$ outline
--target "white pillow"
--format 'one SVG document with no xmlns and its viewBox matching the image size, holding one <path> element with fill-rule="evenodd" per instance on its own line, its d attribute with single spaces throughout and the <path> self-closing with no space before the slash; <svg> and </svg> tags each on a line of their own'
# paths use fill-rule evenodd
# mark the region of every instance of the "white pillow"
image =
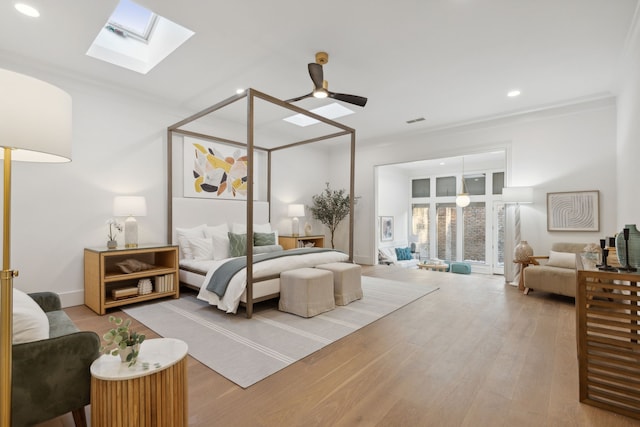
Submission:
<svg viewBox="0 0 640 427">
<path fill-rule="evenodd" d="M 211 238 L 212 242 L 213 252 L 213 259 L 218 260 L 225 259 L 230 257 L 230 241 L 228 235 L 216 235 L 214 234 Z"/>
<path fill-rule="evenodd" d="M 226 236 L 229 230 L 227 224 L 220 224 L 222 225 L 214 226 L 207 226 L 204 231 L 205 237 L 210 238 L 214 235 L 222 235 Z"/>
<path fill-rule="evenodd" d="M 265 224 L 253 224 L 253 232 L 267 233 L 272 232 L 270 222 Z M 246 234 L 246 224 L 234 223 L 232 225 L 232 233 L 237 234 Z"/>
<path fill-rule="evenodd" d="M 383 255 L 383 261 L 397 262 L 397 256 L 395 250 L 396 249 L 392 247 L 389 247 L 385 248 L 379 248 L 379 253 Z"/>
<path fill-rule="evenodd" d="M 575 269 L 576 267 L 576 255 L 577 254 L 573 253 L 550 251 L 549 260 L 546 265 L 555 267 Z"/>
<path fill-rule="evenodd" d="M 35 341 L 49 338 L 49 324 L 48 317 L 39 305 L 29 296 L 25 293 L 15 288 L 13 290 L 13 344 Z"/>
<path fill-rule="evenodd" d="M 196 237 L 188 239 L 190 249 L 195 260 L 201 260 L 214 259 L 212 240 L 210 238 L 200 237 Z"/>
<path fill-rule="evenodd" d="M 202 224 L 198 226 L 191 228 L 176 228 L 176 234 L 178 242 L 179 247 L 182 254 L 182 259 L 194 259 L 188 240 L 192 238 L 206 237 L 205 232 L 206 224 Z"/>
</svg>

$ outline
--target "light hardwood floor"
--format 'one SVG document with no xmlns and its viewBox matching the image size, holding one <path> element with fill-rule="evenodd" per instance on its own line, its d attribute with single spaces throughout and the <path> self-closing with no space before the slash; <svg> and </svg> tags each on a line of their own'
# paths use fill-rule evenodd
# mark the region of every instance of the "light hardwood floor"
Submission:
<svg viewBox="0 0 640 427">
<path fill-rule="evenodd" d="M 572 299 L 534 292 L 525 297 L 514 287 L 505 284 L 502 276 L 466 275 L 380 266 L 363 268 L 366 275 L 438 285 L 440 289 L 321 350 L 245 390 L 191 358 L 188 365 L 189 397 L 189 426 L 582 426 L 640 426 L 640 421 L 579 403 L 574 304 Z M 82 305 L 65 310 L 80 328 L 104 332 L 108 322 Z M 70 415 L 40 425 L 49 427 L 73 425 Z M 156 336 L 152 331 L 142 328 L 149 337 Z"/>
</svg>

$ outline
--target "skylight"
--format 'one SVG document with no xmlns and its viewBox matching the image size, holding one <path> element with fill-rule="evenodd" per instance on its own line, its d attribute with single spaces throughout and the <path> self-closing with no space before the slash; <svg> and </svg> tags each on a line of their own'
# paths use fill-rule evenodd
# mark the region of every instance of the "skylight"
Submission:
<svg viewBox="0 0 640 427">
<path fill-rule="evenodd" d="M 100 30 L 86 55 L 144 74 L 147 73 L 192 36 L 194 32 L 171 21 L 129 0 L 121 0 L 110 18 Z"/>
<path fill-rule="evenodd" d="M 130 35 L 136 36 L 146 41 L 148 39 L 156 18 L 156 14 L 149 10 L 129 0 L 121 0 L 113 13 L 109 19 L 108 23 L 124 31 Z"/>
<path fill-rule="evenodd" d="M 309 111 L 329 119 L 334 119 L 348 115 L 353 114 L 353 111 L 337 103 L 332 103 Z M 297 114 L 292 116 L 282 119 L 298 126 L 303 127 L 319 123 L 319 121 L 317 120 L 302 114 Z"/>
</svg>

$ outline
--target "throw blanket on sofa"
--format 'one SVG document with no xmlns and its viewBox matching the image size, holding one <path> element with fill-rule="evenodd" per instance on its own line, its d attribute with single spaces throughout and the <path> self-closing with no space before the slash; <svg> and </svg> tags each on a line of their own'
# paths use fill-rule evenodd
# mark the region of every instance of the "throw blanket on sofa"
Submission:
<svg viewBox="0 0 640 427">
<path fill-rule="evenodd" d="M 246 257 L 237 257 L 226 262 L 215 271 L 206 285 L 206 289 L 220 297 L 224 296 L 228 285 L 233 276 L 241 270 L 246 267 Z M 325 248 L 300 248 L 288 250 L 254 255 L 253 260 L 254 264 L 272 259 L 289 256 L 331 251 L 338 252 L 334 250 Z"/>
</svg>

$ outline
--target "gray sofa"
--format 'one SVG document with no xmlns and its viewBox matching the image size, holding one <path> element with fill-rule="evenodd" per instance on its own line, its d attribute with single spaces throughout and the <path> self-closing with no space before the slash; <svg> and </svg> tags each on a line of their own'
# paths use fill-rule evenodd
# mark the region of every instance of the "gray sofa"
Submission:
<svg viewBox="0 0 640 427">
<path fill-rule="evenodd" d="M 576 282 L 577 278 L 576 259 L 584 250 L 588 243 L 553 243 L 551 250 L 556 253 L 549 256 L 536 256 L 530 257 L 530 261 L 534 264 L 525 268 L 523 272 L 524 277 L 525 295 L 533 290 L 553 293 L 571 297 L 576 297 Z M 571 264 L 571 256 L 568 254 L 574 254 L 573 259 Z"/>
<path fill-rule="evenodd" d="M 49 321 L 49 338 L 41 340 L 12 345 L 13 364 L 12 369 L 12 427 L 30 426 L 72 411 L 76 425 L 86 425 L 84 407 L 90 403 L 90 364 L 99 357 L 100 339 L 96 333 L 80 331 L 62 309 L 58 295 L 50 292 L 28 294 L 44 311 Z"/>
</svg>

